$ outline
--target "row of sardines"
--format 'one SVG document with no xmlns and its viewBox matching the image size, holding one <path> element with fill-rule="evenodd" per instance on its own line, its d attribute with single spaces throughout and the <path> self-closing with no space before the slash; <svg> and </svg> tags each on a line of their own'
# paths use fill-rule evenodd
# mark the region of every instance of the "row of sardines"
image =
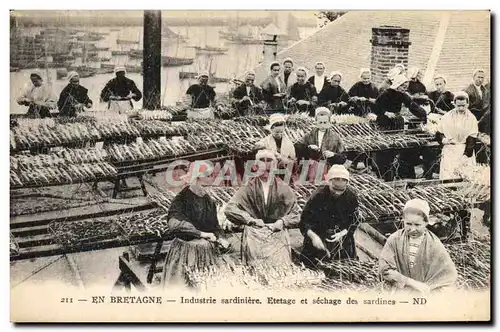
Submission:
<svg viewBox="0 0 500 332">
<path fill-rule="evenodd" d="M 111 120 L 63 122 L 52 120 L 23 120 L 11 129 L 11 148 L 13 152 L 42 147 L 62 146 L 88 142 L 107 141 L 123 138 L 133 141 L 136 137 L 151 138 L 165 136 L 210 136 L 213 144 L 224 144 L 230 146 L 235 146 L 235 151 L 247 151 L 249 143 L 265 137 L 269 132 L 264 128 L 268 121 L 266 117 L 259 116 L 255 117 L 236 118 L 232 120 L 216 121 L 202 121 L 170 122 L 156 119 L 153 115 L 145 120 L 124 119 L 120 118 Z M 400 134 L 388 135 L 381 134 L 371 122 L 354 122 L 348 123 L 333 123 L 331 128 L 343 138 L 348 150 L 364 150 L 380 148 L 419 146 L 427 142 L 428 138 L 417 138 L 413 136 Z M 287 133 L 294 143 L 299 141 L 315 126 L 312 118 L 300 115 L 292 115 L 287 117 Z"/>
</svg>

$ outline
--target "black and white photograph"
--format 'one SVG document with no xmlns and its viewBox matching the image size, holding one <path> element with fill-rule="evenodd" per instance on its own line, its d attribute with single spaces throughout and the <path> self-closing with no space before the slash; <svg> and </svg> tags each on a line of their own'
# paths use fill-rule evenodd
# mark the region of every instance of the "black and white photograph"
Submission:
<svg viewBox="0 0 500 332">
<path fill-rule="evenodd" d="M 369 322 L 394 321 L 491 321 L 491 158 L 492 53 L 491 12 L 487 10 L 331 10 L 10 10 L 10 301 L 12 322 Z"/>
</svg>

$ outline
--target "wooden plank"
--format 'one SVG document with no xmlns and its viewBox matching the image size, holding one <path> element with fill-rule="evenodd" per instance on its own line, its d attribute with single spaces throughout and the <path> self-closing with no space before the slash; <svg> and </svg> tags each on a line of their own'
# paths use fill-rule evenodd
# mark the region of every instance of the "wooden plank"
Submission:
<svg viewBox="0 0 500 332">
<path fill-rule="evenodd" d="M 48 234 L 42 234 L 28 237 L 20 238 L 16 238 L 16 240 L 20 248 L 25 248 L 42 246 L 49 245 L 55 243 L 55 241 L 51 234 L 46 233 Z"/>
<path fill-rule="evenodd" d="M 361 223 L 358 227 L 358 229 L 364 232 L 379 243 L 379 244 L 384 245 L 387 239 L 380 233 L 370 225 L 366 223 Z"/>
<path fill-rule="evenodd" d="M 36 220 L 31 220 L 21 219 L 16 221 L 11 219 L 10 225 L 11 229 L 47 225 L 53 222 L 59 222 L 64 221 L 66 222 L 80 220 L 90 219 L 106 217 L 116 215 L 142 211 L 150 209 L 153 209 L 157 207 L 156 203 L 147 202 L 147 203 L 135 206 L 121 207 L 118 209 L 112 209 L 95 212 L 84 214 L 81 213 L 82 208 L 79 208 L 79 214 L 68 214 L 68 215 L 55 218 L 40 219 Z"/>
<path fill-rule="evenodd" d="M 48 233 L 48 229 L 47 225 L 40 225 L 42 226 L 25 227 L 12 229 L 11 232 L 15 237 L 32 236 Z"/>
</svg>

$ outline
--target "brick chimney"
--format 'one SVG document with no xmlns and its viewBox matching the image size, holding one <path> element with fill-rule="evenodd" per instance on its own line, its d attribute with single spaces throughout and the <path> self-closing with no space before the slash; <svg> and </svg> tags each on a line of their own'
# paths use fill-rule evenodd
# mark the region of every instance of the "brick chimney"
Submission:
<svg viewBox="0 0 500 332">
<path fill-rule="evenodd" d="M 410 30 L 402 28 L 398 26 L 381 26 L 377 28 L 372 28 L 372 38 L 370 41 L 372 45 L 371 60 L 372 81 L 377 86 L 382 83 L 390 69 L 394 68 L 396 64 L 403 63 L 407 69 L 408 64 L 409 50 L 411 43 L 409 40 L 409 36 Z"/>
</svg>

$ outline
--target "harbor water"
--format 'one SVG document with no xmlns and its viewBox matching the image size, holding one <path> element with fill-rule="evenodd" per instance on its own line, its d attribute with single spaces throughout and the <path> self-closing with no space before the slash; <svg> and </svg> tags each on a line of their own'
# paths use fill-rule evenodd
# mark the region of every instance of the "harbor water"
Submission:
<svg viewBox="0 0 500 332">
<path fill-rule="evenodd" d="M 194 79 L 179 79 L 179 72 L 198 72 L 202 70 L 210 71 L 218 77 L 225 78 L 234 78 L 255 67 L 262 59 L 262 45 L 245 45 L 230 43 L 219 37 L 219 31 L 224 27 L 186 27 L 168 27 L 174 32 L 187 38 L 186 42 L 170 39 L 162 39 L 162 55 L 166 56 L 195 59 L 193 64 L 175 67 L 162 67 L 161 77 L 162 87 L 161 101 L 163 105 L 174 105 L 185 93 L 190 84 L 196 83 Z M 105 32 L 104 39 L 97 42 L 97 47 L 109 47 L 109 51 L 99 51 L 99 57 L 107 57 L 112 59 L 106 64 L 121 65 L 140 65 L 142 59 L 133 59 L 128 56 L 111 56 L 111 50 L 121 50 L 142 49 L 142 41 L 143 31 L 142 27 L 119 27 L 119 31 L 111 27 L 91 29 L 87 27 L 88 32 Z M 30 82 L 29 76 L 33 69 L 22 69 L 20 72 L 10 72 L 10 112 L 17 114 L 26 112 L 26 107 L 17 105 L 15 100 L 20 93 Z M 108 74 L 99 74 L 81 79 L 80 84 L 89 90 L 89 97 L 93 100 L 95 109 L 103 109 L 107 106 L 99 102 L 99 96 L 102 89 L 109 80 L 115 76 L 112 72 Z M 56 68 L 49 69 L 37 69 L 52 87 L 55 98 L 58 98 L 61 91 L 69 82 L 65 79 L 56 79 Z M 197 54 L 193 46 L 211 46 L 229 48 L 225 54 L 215 55 Z M 19 34 L 26 36 L 34 36 L 44 28 L 19 28 Z M 140 73 L 128 73 L 128 77 L 135 81 L 138 88 L 142 91 L 143 77 Z M 215 83 L 217 93 L 227 92 L 230 88 L 230 83 Z M 299 27 L 300 37 L 305 38 L 314 32 L 315 28 Z M 137 41 L 140 44 L 117 44 L 117 39 Z M 102 63 L 94 62 L 85 63 L 91 67 L 99 68 Z M 83 64 L 83 58 L 75 58 L 75 65 Z M 135 105 L 136 108 L 142 108 L 142 100 Z M 290 44 L 280 46 L 285 47 Z"/>
</svg>

